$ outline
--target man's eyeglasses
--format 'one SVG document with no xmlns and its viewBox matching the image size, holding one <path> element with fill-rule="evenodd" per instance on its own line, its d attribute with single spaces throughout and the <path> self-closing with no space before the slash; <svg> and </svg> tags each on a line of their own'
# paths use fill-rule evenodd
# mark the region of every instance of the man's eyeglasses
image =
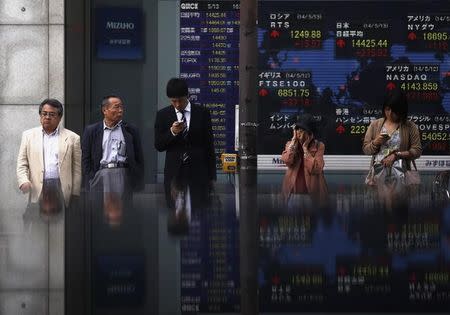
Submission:
<svg viewBox="0 0 450 315">
<path fill-rule="evenodd" d="M 122 104 L 116 104 L 111 106 L 107 109 L 112 110 L 122 110 L 124 109 L 124 105 Z"/>
<path fill-rule="evenodd" d="M 40 114 L 41 117 L 45 117 L 48 116 L 50 118 L 54 118 L 58 116 L 59 115 L 55 112 L 48 112 L 42 111 Z"/>
</svg>

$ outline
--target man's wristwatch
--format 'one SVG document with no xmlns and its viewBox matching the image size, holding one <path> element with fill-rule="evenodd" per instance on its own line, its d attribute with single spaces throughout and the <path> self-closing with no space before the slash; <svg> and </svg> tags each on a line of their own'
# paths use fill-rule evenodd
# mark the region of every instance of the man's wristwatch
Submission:
<svg viewBox="0 0 450 315">
<path fill-rule="evenodd" d="M 395 152 L 396 161 L 397 160 L 401 159 L 401 155 L 400 151 L 399 151 Z"/>
</svg>

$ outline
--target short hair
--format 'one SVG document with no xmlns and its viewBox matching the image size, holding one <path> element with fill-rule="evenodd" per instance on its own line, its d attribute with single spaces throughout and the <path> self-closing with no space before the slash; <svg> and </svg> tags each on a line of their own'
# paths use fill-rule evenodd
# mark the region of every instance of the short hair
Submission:
<svg viewBox="0 0 450 315">
<path fill-rule="evenodd" d="M 382 111 L 385 118 L 385 108 L 388 107 L 390 108 L 392 112 L 399 116 L 399 118 L 402 123 L 406 122 L 408 113 L 408 103 L 406 95 L 404 92 L 397 88 L 385 94 L 385 96 Z"/>
<path fill-rule="evenodd" d="M 109 105 L 109 99 L 112 98 L 117 98 L 121 100 L 121 102 L 123 102 L 122 98 L 119 96 L 115 94 L 111 94 L 107 95 L 102 98 L 101 106 L 102 110 L 105 106 Z"/>
<path fill-rule="evenodd" d="M 188 86 L 185 80 L 177 78 L 173 78 L 168 81 L 167 85 L 166 90 L 167 97 L 172 98 L 188 97 Z"/>
<path fill-rule="evenodd" d="M 41 114 L 43 106 L 46 105 L 48 105 L 54 108 L 56 108 L 60 117 L 63 115 L 63 106 L 61 102 L 56 99 L 48 98 L 47 98 L 40 103 L 39 108 L 39 114 Z"/>
</svg>

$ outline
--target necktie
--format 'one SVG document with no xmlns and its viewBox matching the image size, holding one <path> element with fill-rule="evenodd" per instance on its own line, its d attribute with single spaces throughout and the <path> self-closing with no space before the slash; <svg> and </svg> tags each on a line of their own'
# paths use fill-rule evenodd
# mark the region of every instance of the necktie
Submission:
<svg viewBox="0 0 450 315">
<path fill-rule="evenodd" d="M 182 136 L 186 141 L 186 138 L 188 130 L 187 123 L 185 115 L 185 110 L 183 109 L 184 110 L 180 110 L 181 116 L 182 114 L 181 121 L 184 125 L 184 129 L 182 131 Z M 183 164 L 188 164 L 190 159 L 189 154 L 186 150 L 182 155 L 181 158 Z"/>
</svg>

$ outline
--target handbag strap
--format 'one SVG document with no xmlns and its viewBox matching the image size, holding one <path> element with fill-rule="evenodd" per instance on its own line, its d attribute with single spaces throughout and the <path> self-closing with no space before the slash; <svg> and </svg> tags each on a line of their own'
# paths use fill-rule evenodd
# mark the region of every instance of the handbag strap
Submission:
<svg viewBox="0 0 450 315">
<path fill-rule="evenodd" d="M 417 171 L 417 167 L 415 161 L 416 160 L 412 160 L 412 164 L 413 164 L 415 170 Z"/>
</svg>

